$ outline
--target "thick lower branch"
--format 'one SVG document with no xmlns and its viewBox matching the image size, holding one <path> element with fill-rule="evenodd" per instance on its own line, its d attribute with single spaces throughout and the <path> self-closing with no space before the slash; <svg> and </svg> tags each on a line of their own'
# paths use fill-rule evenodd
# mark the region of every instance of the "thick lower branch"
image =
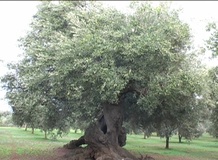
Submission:
<svg viewBox="0 0 218 160">
<path fill-rule="evenodd" d="M 77 140 L 71 140 L 68 144 L 64 145 L 64 148 L 70 149 L 74 149 L 79 147 L 84 144 L 86 144 L 85 141 L 84 136 L 82 136 Z"/>
<path fill-rule="evenodd" d="M 130 92 L 133 92 L 137 94 L 137 95 L 141 95 L 146 96 L 148 91 L 147 88 L 144 87 L 140 88 L 135 87 L 134 82 L 134 80 L 131 80 L 126 87 L 122 90 L 118 96 L 119 99 L 121 99 L 121 97 Z"/>
</svg>

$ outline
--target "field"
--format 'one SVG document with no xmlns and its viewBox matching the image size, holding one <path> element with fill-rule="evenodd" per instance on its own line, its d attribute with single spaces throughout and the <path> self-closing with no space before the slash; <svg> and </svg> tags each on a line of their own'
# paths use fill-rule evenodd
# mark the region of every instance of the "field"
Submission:
<svg viewBox="0 0 218 160">
<path fill-rule="evenodd" d="M 43 137 L 45 136 L 38 130 L 36 130 L 34 136 L 30 130 L 25 132 L 23 128 L 10 127 L 12 128 L 0 127 L 0 160 L 54 160 L 70 151 L 62 150 L 62 146 L 70 141 L 70 140 L 75 139 L 81 136 L 81 133 L 76 133 L 76 134 L 72 132 L 66 136 L 57 140 L 45 140 Z M 165 150 L 165 139 L 161 139 L 154 135 L 148 139 L 143 139 L 143 135 L 128 135 L 127 144 L 125 148 L 129 150 L 133 153 L 139 155 L 148 155 L 153 157 L 157 160 L 218 160 L 218 139 L 215 139 L 206 134 L 201 137 L 190 142 L 190 143 L 183 140 L 183 143 L 178 143 L 178 138 L 175 136 L 170 139 L 170 149 Z"/>
</svg>

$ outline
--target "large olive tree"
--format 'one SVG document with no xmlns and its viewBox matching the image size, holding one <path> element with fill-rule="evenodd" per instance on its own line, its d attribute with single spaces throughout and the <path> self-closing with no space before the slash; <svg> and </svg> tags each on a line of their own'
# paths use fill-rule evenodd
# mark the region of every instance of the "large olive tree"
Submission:
<svg viewBox="0 0 218 160">
<path fill-rule="evenodd" d="M 65 115 L 65 120 L 69 117 L 91 122 L 84 135 L 78 140 L 69 142 L 65 147 L 72 148 L 76 148 L 83 144 L 89 144 L 83 151 L 82 158 L 107 159 L 120 159 L 124 158 L 137 159 L 121 147 L 125 145 L 126 141 L 126 133 L 123 124 L 123 119 L 128 120 L 133 116 L 132 123 L 146 124 L 146 117 L 150 117 L 160 109 L 163 123 L 168 122 L 169 115 L 173 115 L 173 112 L 180 111 L 181 101 L 186 102 L 186 97 L 190 103 L 195 98 L 194 94 L 198 92 L 195 80 L 190 76 L 190 72 L 183 70 L 187 60 L 187 56 L 186 52 L 189 48 L 190 44 L 190 35 L 188 25 L 180 21 L 178 12 L 163 4 L 154 8 L 148 3 L 139 4 L 135 3 L 131 5 L 132 10 L 132 14 L 125 14 L 113 8 L 105 8 L 101 4 L 96 2 L 74 1 L 62 1 L 58 3 L 43 2 L 38 7 L 38 12 L 34 16 L 31 25 L 31 29 L 26 36 L 19 40 L 24 51 L 24 59 L 18 64 L 19 78 L 37 99 L 40 106 L 48 107 L 51 113 L 58 108 L 61 113 Z M 164 114 L 168 111 L 172 111 L 172 114 Z M 46 104 L 55 104 L 52 109 L 51 105 Z M 156 117 L 156 121 L 161 120 Z"/>
</svg>

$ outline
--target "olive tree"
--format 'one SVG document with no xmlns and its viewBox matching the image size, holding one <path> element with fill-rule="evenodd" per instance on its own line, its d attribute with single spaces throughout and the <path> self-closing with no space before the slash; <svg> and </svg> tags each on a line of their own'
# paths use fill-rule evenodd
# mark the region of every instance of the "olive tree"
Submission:
<svg viewBox="0 0 218 160">
<path fill-rule="evenodd" d="M 83 158 L 91 157 L 97 159 L 120 159 L 124 158 L 137 159 L 123 148 L 126 143 L 126 132 L 123 126 L 123 119 L 128 120 L 133 115 L 132 123 L 138 123 L 145 125 L 147 118 L 154 114 L 156 110 L 167 108 L 172 109 L 172 113 L 180 110 L 181 105 L 176 97 L 183 98 L 194 99 L 194 93 L 199 91 L 195 88 L 194 80 L 190 76 L 183 72 L 183 65 L 186 60 L 187 52 L 191 44 L 189 29 L 188 25 L 180 21 L 178 12 L 169 8 L 167 5 L 162 4 L 156 7 L 152 7 L 149 3 L 136 3 L 130 6 L 133 12 L 130 14 L 125 14 L 113 8 L 106 8 L 98 2 L 72 1 L 60 1 L 58 4 L 50 2 L 43 2 L 38 7 L 38 12 L 34 16 L 31 25 L 31 29 L 26 36 L 20 39 L 20 43 L 24 53 L 23 60 L 19 62 L 20 79 L 31 92 L 37 97 L 37 101 L 45 99 L 46 102 L 54 102 L 55 105 L 43 105 L 49 108 L 52 115 L 58 106 L 64 115 L 64 119 L 73 118 L 86 121 L 91 123 L 82 137 L 69 143 L 64 147 L 77 149 L 81 144 L 88 144 L 86 148 L 78 148 L 83 151 Z M 168 114 L 162 113 L 164 116 L 161 122 L 165 124 Z M 124 113 L 131 110 L 135 112 L 129 115 Z M 184 90 L 182 86 L 186 86 Z"/>
</svg>

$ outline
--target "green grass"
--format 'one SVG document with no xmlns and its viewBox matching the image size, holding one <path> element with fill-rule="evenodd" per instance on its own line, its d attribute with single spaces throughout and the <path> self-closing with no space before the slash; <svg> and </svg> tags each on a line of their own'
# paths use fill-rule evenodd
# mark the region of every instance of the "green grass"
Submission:
<svg viewBox="0 0 218 160">
<path fill-rule="evenodd" d="M 35 130 L 35 134 L 31 134 L 31 131 L 26 131 L 25 132 L 23 128 L 15 128 L 17 127 L 12 128 L 4 127 L 0 127 L 0 159 L 9 159 L 15 154 L 20 156 L 25 155 L 37 156 L 40 155 L 48 156 L 53 153 L 52 152 L 54 148 L 62 147 L 64 144 L 68 143 L 71 139 L 75 139 L 80 137 L 81 134 L 73 134 L 71 133 L 63 138 L 57 140 L 57 141 L 47 139 L 44 139 L 44 134 L 39 130 Z"/>
<path fill-rule="evenodd" d="M 192 140 L 190 143 L 185 140 L 181 143 L 178 142 L 178 140 L 177 136 L 174 136 L 170 138 L 170 149 L 165 149 L 165 140 L 163 137 L 162 139 L 159 137 L 153 136 L 147 139 L 143 139 L 143 135 L 134 135 L 128 136 L 127 143 L 128 144 L 124 147 L 127 149 L 132 151 L 136 153 L 147 154 L 158 155 L 173 156 L 186 158 L 190 158 L 194 160 L 218 160 L 218 139 L 215 139 L 208 135 L 209 134 L 204 134 L 203 136 L 197 139 Z"/>
<path fill-rule="evenodd" d="M 146 154 L 155 156 L 159 157 L 164 156 L 161 158 L 156 158 L 162 160 L 170 160 L 180 158 L 188 158 L 194 160 L 218 160 L 218 139 L 213 138 L 207 134 L 205 135 L 197 139 L 195 139 L 189 143 L 184 140 L 183 139 L 183 143 L 178 143 L 178 138 L 175 136 L 170 138 L 170 149 L 165 149 L 165 139 L 157 137 L 154 135 L 147 139 L 143 139 L 143 135 L 128 135 L 127 142 L 125 148 L 136 154 Z M 74 132 L 70 132 L 68 135 L 58 139 L 57 141 L 44 139 L 44 134 L 40 130 L 36 130 L 34 136 L 30 130 L 25 132 L 23 128 L 9 127 L 0 127 L 0 160 L 10 160 L 13 155 L 26 156 L 26 155 L 37 156 L 51 156 L 53 153 L 53 149 L 60 147 L 69 142 L 70 140 L 79 138 L 83 134 L 79 133 L 75 134 Z"/>
</svg>

